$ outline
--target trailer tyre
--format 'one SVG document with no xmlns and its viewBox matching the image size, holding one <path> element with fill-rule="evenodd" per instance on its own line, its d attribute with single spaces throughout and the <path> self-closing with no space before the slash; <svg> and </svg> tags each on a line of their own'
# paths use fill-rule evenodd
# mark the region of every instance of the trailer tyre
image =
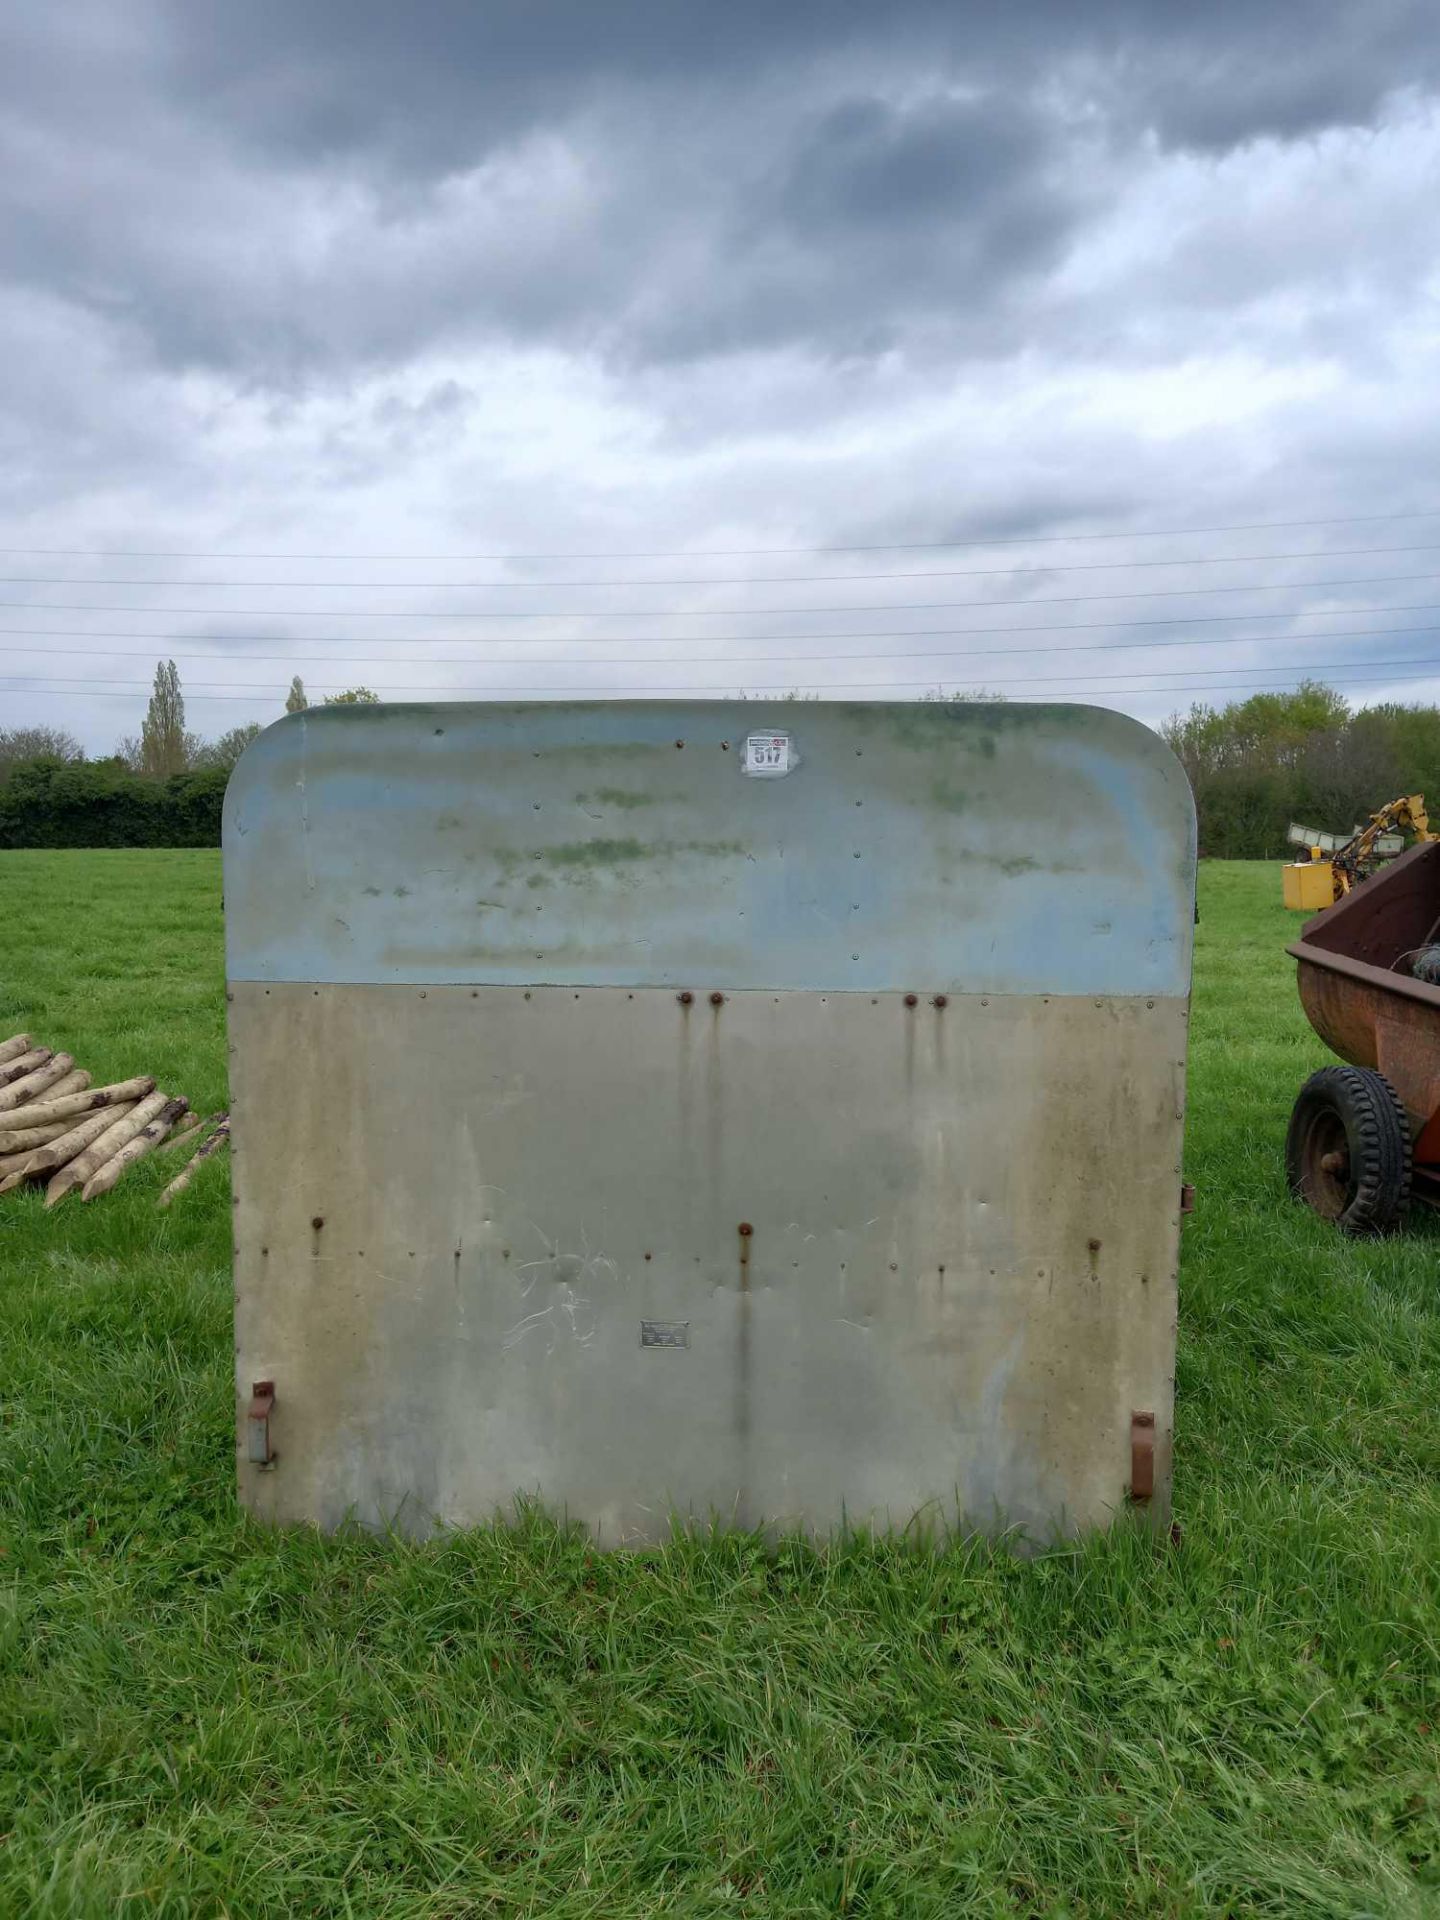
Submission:
<svg viewBox="0 0 1440 1920">
<path fill-rule="evenodd" d="M 1291 1193 L 1348 1234 L 1359 1236 L 1389 1233 L 1402 1224 L 1408 1204 L 1411 1180 L 1411 1148 L 1407 1116 L 1391 1083 L 1375 1070 L 1338 1065 L 1317 1071 L 1304 1083 L 1293 1109 L 1286 1140 L 1286 1168 Z"/>
</svg>

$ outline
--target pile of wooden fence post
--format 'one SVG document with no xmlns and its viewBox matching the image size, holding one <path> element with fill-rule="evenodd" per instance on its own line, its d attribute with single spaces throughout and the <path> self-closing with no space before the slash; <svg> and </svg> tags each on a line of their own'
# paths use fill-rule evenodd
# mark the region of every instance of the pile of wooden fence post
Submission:
<svg viewBox="0 0 1440 1920">
<path fill-rule="evenodd" d="M 228 1114 L 221 1112 L 204 1121 L 190 1110 L 188 1099 L 157 1091 L 154 1076 L 140 1076 L 98 1087 L 69 1054 L 33 1044 L 29 1035 L 18 1034 L 0 1043 L 0 1194 L 44 1180 L 47 1208 L 77 1189 L 85 1202 L 112 1190 L 132 1165 L 152 1153 L 189 1145 L 197 1149 L 190 1161 L 159 1197 L 164 1206 L 188 1185 L 200 1163 L 225 1145 L 229 1129 Z"/>
</svg>

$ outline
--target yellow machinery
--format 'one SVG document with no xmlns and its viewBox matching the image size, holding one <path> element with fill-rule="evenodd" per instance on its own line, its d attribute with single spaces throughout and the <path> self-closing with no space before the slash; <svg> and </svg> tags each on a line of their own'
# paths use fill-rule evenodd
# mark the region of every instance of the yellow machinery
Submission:
<svg viewBox="0 0 1440 1920">
<path fill-rule="evenodd" d="M 1407 831 L 1423 842 L 1440 839 L 1440 834 L 1430 831 L 1423 794 L 1401 796 L 1375 812 L 1364 827 L 1356 827 L 1348 840 L 1292 823 L 1287 836 L 1291 843 L 1305 849 L 1305 855 L 1284 867 L 1284 907 L 1315 913 L 1342 899 L 1380 863 L 1404 850 Z"/>
<path fill-rule="evenodd" d="M 1288 909 L 1315 913 L 1335 903 L 1333 868 L 1321 850 L 1316 847 L 1308 860 L 1303 859 L 1287 864 L 1283 870 L 1283 904 Z"/>
</svg>

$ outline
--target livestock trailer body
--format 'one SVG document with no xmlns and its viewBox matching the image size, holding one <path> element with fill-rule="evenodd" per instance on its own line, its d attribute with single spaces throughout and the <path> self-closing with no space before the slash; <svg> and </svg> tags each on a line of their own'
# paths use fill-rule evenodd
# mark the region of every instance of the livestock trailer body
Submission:
<svg viewBox="0 0 1440 1920">
<path fill-rule="evenodd" d="M 610 1544 L 665 1538 L 676 1516 L 823 1534 L 846 1523 L 1052 1536 L 1106 1523 L 1129 1502 L 1167 1513 L 1194 860 L 1194 814 L 1183 772 L 1154 734 L 1112 712 L 1059 705 L 629 703 L 345 707 L 289 716 L 248 749 L 227 793 L 224 838 L 235 1193 L 238 1472 L 242 1501 L 264 1518 L 407 1528 L 486 1521 L 532 1495 Z"/>
</svg>

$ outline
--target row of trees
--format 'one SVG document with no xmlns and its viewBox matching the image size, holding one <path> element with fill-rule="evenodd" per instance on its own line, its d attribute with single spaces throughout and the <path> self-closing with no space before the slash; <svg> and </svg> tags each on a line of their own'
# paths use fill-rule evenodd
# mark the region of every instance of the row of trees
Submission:
<svg viewBox="0 0 1440 1920">
<path fill-rule="evenodd" d="M 1290 693 L 1260 693 L 1220 708 L 1197 704 L 1159 729 L 1183 763 L 1196 795 L 1201 853 L 1219 858 L 1283 858 L 1290 821 L 1343 833 L 1399 793 L 1426 792 L 1440 815 L 1440 707 L 1385 704 L 1352 712 L 1342 696 L 1320 683 L 1306 682 Z M 205 743 L 187 729 L 183 694 L 174 662 L 160 662 L 141 732 L 107 759 L 87 760 L 77 742 L 61 730 L 41 727 L 0 731 L 0 846 L 211 845 L 219 843 L 221 801 L 230 771 L 260 727 L 252 722 Z M 370 704 L 379 699 L 369 688 L 357 687 L 327 697 L 325 704 Z M 284 704 L 292 714 L 310 705 L 302 681 L 295 676 Z"/>
<path fill-rule="evenodd" d="M 46 726 L 0 729 L 0 847 L 206 846 L 219 844 L 222 800 L 231 770 L 262 727 L 256 722 L 236 727 L 207 742 L 188 729 L 180 677 L 173 660 L 159 662 L 140 734 L 122 740 L 114 755 L 92 760 L 66 730 Z M 373 704 L 380 697 L 364 686 L 326 697 L 325 704 Z M 301 678 L 296 675 L 284 705 L 290 713 L 310 705 Z"/>
<path fill-rule="evenodd" d="M 1182 761 L 1196 796 L 1201 854 L 1233 858 L 1283 857 L 1287 852 L 1286 829 L 1291 822 L 1344 834 L 1383 804 L 1401 794 L 1425 792 L 1440 814 L 1440 708 L 1387 703 L 1352 712 L 1341 695 L 1320 683 L 1306 682 L 1290 693 L 1260 693 L 1221 708 L 1197 705 L 1163 725 L 1161 732 Z"/>
</svg>

